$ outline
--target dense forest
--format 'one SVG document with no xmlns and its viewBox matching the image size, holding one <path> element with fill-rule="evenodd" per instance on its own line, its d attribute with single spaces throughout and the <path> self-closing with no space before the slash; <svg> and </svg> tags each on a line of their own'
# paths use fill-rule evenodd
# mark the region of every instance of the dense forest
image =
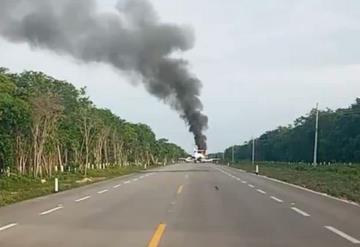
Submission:
<svg viewBox="0 0 360 247">
<path fill-rule="evenodd" d="M 110 110 L 97 108 L 85 94 L 85 89 L 78 90 L 71 84 L 65 81 L 60 81 L 39 72 L 24 72 L 20 74 L 10 73 L 6 68 L 0 68 L 0 171 L 3 173 L 10 170 L 19 174 L 30 174 L 36 177 L 51 176 L 55 171 L 73 168 L 81 170 L 85 175 L 88 168 L 109 165 L 125 166 L 130 164 L 151 166 L 165 163 L 185 154 L 184 150 L 174 144 L 170 143 L 165 139 L 156 139 L 155 135 L 147 125 L 129 123 L 115 115 Z"/>
<path fill-rule="evenodd" d="M 319 112 L 318 162 L 360 162 L 360 98 L 357 98 L 354 104 L 347 108 L 339 109 L 335 111 L 328 109 Z M 267 161 L 304 162 L 312 162 L 313 157 L 316 111 L 314 108 L 307 116 L 303 116 L 295 120 L 293 124 L 285 127 L 278 127 L 277 129 L 266 132 L 259 137 L 255 139 L 256 145 L 256 160 Z M 241 145 L 234 146 L 234 159 L 237 161 L 251 159 L 251 140 Z M 232 147 L 225 149 L 225 159 L 229 161 L 232 159 Z"/>
</svg>

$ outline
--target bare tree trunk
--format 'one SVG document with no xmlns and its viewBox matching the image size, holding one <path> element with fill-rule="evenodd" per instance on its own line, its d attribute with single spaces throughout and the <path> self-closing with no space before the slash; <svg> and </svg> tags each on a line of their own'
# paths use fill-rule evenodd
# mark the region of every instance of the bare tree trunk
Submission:
<svg viewBox="0 0 360 247">
<path fill-rule="evenodd" d="M 61 152 L 60 147 L 61 146 L 57 145 L 58 157 L 59 166 L 62 166 L 63 165 L 62 160 Z"/>
<path fill-rule="evenodd" d="M 68 150 L 66 147 L 65 152 L 65 160 L 64 165 L 67 166 L 68 164 Z"/>
</svg>

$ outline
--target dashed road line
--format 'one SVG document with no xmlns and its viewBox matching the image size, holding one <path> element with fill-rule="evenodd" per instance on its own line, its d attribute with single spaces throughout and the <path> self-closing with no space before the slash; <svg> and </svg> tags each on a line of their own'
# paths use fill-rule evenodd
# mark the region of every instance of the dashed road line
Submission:
<svg viewBox="0 0 360 247">
<path fill-rule="evenodd" d="M 102 190 L 97 192 L 98 194 L 102 194 L 108 192 L 110 190 L 107 189 Z"/>
<path fill-rule="evenodd" d="M 117 188 L 121 186 L 121 184 L 116 184 L 118 185 L 114 185 L 113 188 Z"/>
<path fill-rule="evenodd" d="M 357 207 L 360 207 L 360 204 L 359 204 L 355 202 L 344 199 L 339 198 L 329 195 L 325 193 L 316 191 L 294 184 L 289 183 L 284 181 L 269 177 L 262 175 L 259 176 L 254 174 L 256 176 L 261 177 L 268 180 L 283 184 L 289 186 L 305 191 L 315 194 L 325 197 L 335 200 L 343 202 Z"/>
<path fill-rule="evenodd" d="M 310 216 L 311 215 L 306 212 L 299 209 L 295 207 L 292 207 L 290 208 L 299 214 L 302 215 L 306 217 Z"/>
<path fill-rule="evenodd" d="M 92 197 L 90 196 L 86 196 L 75 200 L 75 202 L 80 202 L 88 199 Z"/>
<path fill-rule="evenodd" d="M 146 176 L 143 175 L 138 178 L 141 179 L 142 179 Z"/>
<path fill-rule="evenodd" d="M 339 230 L 334 227 L 330 226 L 324 226 L 325 228 L 334 233 L 349 241 L 354 244 L 360 244 L 360 240 L 357 239 Z"/>
<path fill-rule="evenodd" d="M 41 215 L 46 215 L 61 209 L 64 207 L 62 206 L 57 206 L 57 207 L 44 211 L 38 214 Z"/>
<path fill-rule="evenodd" d="M 248 182 L 246 181 L 242 181 L 243 184 L 246 184 Z"/>
<path fill-rule="evenodd" d="M 0 227 L 0 231 L 3 231 L 16 226 L 17 225 L 19 224 L 17 223 L 13 223 Z"/>
<path fill-rule="evenodd" d="M 254 188 L 255 186 L 251 184 L 248 184 L 249 187 Z"/>
<path fill-rule="evenodd" d="M 181 193 L 183 189 L 183 185 L 180 185 L 177 190 L 177 194 L 180 194 Z"/>
<path fill-rule="evenodd" d="M 132 182 L 128 180 L 129 181 L 125 181 L 124 184 L 128 184 Z"/>
<path fill-rule="evenodd" d="M 131 180 L 135 182 L 139 180 L 138 178 L 134 178 L 134 179 Z"/>
<path fill-rule="evenodd" d="M 259 193 L 266 194 L 266 192 L 260 189 L 257 189 L 257 190 Z"/>
<path fill-rule="evenodd" d="M 160 241 L 163 235 L 166 228 L 166 224 L 159 224 L 150 241 L 148 245 L 148 247 L 158 247 L 160 243 Z"/>
<path fill-rule="evenodd" d="M 280 203 L 281 203 L 283 202 L 284 201 L 276 197 L 272 196 L 270 196 L 270 198 Z"/>
</svg>

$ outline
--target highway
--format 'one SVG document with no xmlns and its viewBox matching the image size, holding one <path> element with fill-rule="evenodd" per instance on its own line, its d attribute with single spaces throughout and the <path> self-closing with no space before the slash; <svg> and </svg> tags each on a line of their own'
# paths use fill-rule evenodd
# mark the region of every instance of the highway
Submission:
<svg viewBox="0 0 360 247">
<path fill-rule="evenodd" d="M 167 247 L 196 246 L 289 247 L 320 246 L 333 247 L 360 246 L 360 206 L 338 200 L 229 167 L 211 164 L 188 164 L 172 165 L 110 180 L 0 208 L 0 247 L 81 247 L 134 246 Z"/>
</svg>

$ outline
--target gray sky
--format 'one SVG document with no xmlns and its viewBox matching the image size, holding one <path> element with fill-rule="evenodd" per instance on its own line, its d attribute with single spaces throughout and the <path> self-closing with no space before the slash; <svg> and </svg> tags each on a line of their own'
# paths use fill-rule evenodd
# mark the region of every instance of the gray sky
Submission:
<svg viewBox="0 0 360 247">
<path fill-rule="evenodd" d="M 307 113 L 318 101 L 321 108 L 336 108 L 349 106 L 360 93 L 360 5 L 358 0 L 337 1 L 331 0 L 270 0 L 264 1 L 242 0 L 226 0 L 222 1 L 208 0 L 151 0 L 162 21 L 192 26 L 196 36 L 195 49 L 180 55 L 190 61 L 192 72 L 198 76 L 203 82 L 202 98 L 206 113 L 209 117 L 208 142 L 209 151 L 221 151 L 227 146 L 240 143 L 280 125 L 290 124 L 296 118 Z M 13 44 L 0 38 L 0 66 L 6 67 L 15 72 L 26 70 L 40 70 L 59 79 L 65 79 L 77 86 L 87 86 L 89 95 L 97 106 L 109 108 L 121 117 L 130 121 L 146 123 L 152 127 L 158 137 L 166 137 L 191 152 L 193 148 L 193 138 L 182 120 L 167 106 L 148 94 L 141 85 L 135 82 L 128 83 L 128 78 L 109 66 L 98 64 L 83 64 L 69 57 L 60 56 L 46 50 L 32 49 L 27 44 Z M 102 0 L 98 3 L 104 11 L 112 10 L 117 0 Z"/>
</svg>

